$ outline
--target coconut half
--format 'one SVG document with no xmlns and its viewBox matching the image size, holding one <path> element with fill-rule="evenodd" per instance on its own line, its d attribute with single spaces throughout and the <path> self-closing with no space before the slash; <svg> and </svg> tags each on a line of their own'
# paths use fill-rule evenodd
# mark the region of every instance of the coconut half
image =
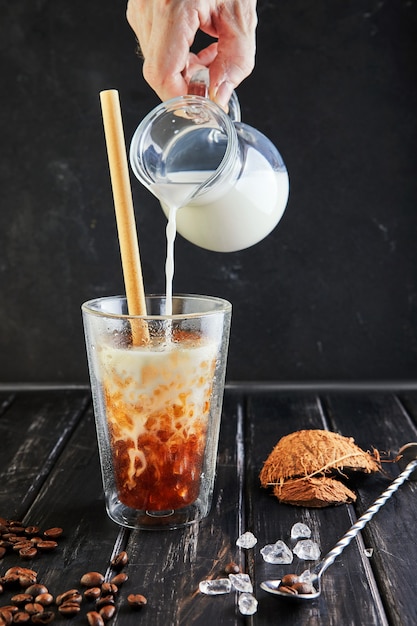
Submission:
<svg viewBox="0 0 417 626">
<path fill-rule="evenodd" d="M 274 448 L 265 462 L 260 474 L 260 480 L 263 487 L 273 487 L 274 494 L 280 501 L 303 506 L 319 507 L 356 501 L 356 495 L 338 479 L 350 472 L 372 473 L 380 470 L 379 455 L 376 451 L 372 453 L 364 451 L 354 443 L 354 439 L 324 430 L 313 429 L 297 431 L 281 438 Z"/>
</svg>

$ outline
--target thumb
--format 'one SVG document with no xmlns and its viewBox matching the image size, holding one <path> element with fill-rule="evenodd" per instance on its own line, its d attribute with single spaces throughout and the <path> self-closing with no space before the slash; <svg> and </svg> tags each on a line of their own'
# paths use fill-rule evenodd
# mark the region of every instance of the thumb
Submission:
<svg viewBox="0 0 417 626">
<path fill-rule="evenodd" d="M 210 65 L 210 87 L 209 94 L 211 99 L 224 108 L 226 107 L 233 91 L 253 70 L 255 58 L 255 48 L 253 45 L 253 52 L 249 49 L 243 50 L 240 42 L 235 45 L 229 44 L 226 51 L 221 48 L 219 39 L 218 53 L 216 57 Z"/>
</svg>

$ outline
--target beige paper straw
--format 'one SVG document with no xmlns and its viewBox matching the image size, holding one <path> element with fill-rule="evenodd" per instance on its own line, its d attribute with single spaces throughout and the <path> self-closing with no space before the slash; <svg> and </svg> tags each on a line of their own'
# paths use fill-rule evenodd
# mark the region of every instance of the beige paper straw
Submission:
<svg viewBox="0 0 417 626">
<path fill-rule="evenodd" d="M 128 167 L 119 95 L 117 90 L 112 89 L 100 92 L 100 97 L 111 179 L 122 264 L 128 307 L 129 315 L 146 315 L 146 304 L 139 250 Z M 143 344 L 149 339 L 147 323 L 132 324 L 132 338 L 135 345 Z"/>
</svg>

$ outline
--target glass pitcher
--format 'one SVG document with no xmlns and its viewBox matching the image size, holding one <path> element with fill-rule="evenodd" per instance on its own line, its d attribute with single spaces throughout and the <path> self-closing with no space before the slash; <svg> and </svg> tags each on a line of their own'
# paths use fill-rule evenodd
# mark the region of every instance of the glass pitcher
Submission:
<svg viewBox="0 0 417 626">
<path fill-rule="evenodd" d="M 289 180 L 287 170 L 280 154 L 268 138 L 254 128 L 241 122 L 239 105 L 235 92 L 229 104 L 229 114 L 208 98 L 198 95 L 185 95 L 162 103 L 146 116 L 135 131 L 130 148 L 130 162 L 135 175 L 159 200 L 166 216 L 169 217 L 170 210 L 176 210 L 176 229 L 184 238 L 196 245 L 216 252 L 230 252 L 245 249 L 264 239 L 276 226 L 284 213 L 289 193 Z"/>
</svg>

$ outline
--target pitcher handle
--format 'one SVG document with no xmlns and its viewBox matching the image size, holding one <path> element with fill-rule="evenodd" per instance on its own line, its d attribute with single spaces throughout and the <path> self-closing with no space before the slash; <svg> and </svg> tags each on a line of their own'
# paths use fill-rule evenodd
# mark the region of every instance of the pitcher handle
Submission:
<svg viewBox="0 0 417 626">
<path fill-rule="evenodd" d="M 209 72 L 208 68 L 201 68 L 193 74 L 189 82 L 187 94 L 192 95 L 208 98 L 209 76 Z M 235 91 L 233 91 L 228 104 L 228 114 L 233 122 L 241 122 L 241 111 L 239 101 Z"/>
</svg>

